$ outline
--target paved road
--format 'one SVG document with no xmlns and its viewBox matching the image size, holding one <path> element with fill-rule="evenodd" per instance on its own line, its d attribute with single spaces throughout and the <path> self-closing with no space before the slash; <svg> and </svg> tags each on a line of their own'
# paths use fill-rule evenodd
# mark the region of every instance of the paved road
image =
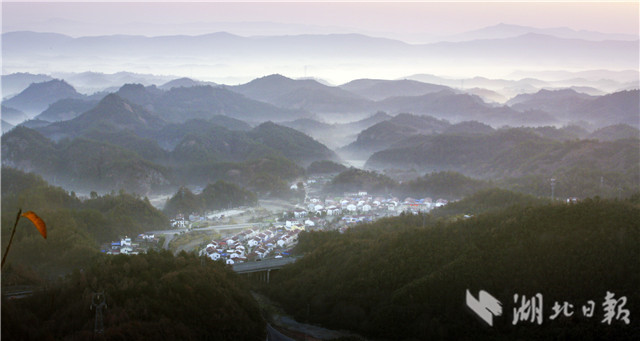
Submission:
<svg viewBox="0 0 640 341">
<path fill-rule="evenodd" d="M 270 325 L 271 324 L 267 324 L 267 341 L 295 341 L 295 340 L 281 333 Z"/>
<path fill-rule="evenodd" d="M 195 232 L 198 231 L 210 231 L 214 230 L 216 231 L 237 230 L 250 228 L 260 225 L 255 223 L 248 223 L 244 224 L 219 225 L 202 228 L 190 229 L 192 230 L 184 229 L 162 230 L 152 231 L 146 232 L 151 234 L 164 235 L 165 237 L 165 241 L 163 247 L 164 249 L 168 250 L 169 244 L 173 239 L 175 234 Z M 200 241 L 198 241 L 196 245 L 200 243 Z"/>
<path fill-rule="evenodd" d="M 183 229 L 164 230 L 152 231 L 146 233 L 159 234 L 164 234 L 164 235 L 184 232 L 187 233 L 197 231 L 220 230 L 228 230 L 235 229 L 250 228 L 259 225 L 258 223 L 247 223 L 243 224 L 221 225 L 210 226 L 202 228 L 196 228 L 191 230 Z"/>
<path fill-rule="evenodd" d="M 34 292 L 42 290 L 42 288 L 37 286 L 10 286 L 2 288 L 2 296 L 3 296 L 9 299 L 17 299 L 29 296 L 31 296 Z"/>
</svg>

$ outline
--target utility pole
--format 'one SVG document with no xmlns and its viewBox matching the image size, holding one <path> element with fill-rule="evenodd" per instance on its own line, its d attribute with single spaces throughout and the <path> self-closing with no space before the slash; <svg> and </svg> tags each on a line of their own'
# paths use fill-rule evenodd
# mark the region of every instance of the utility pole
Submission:
<svg viewBox="0 0 640 341">
<path fill-rule="evenodd" d="M 554 194 L 556 182 L 556 180 L 555 178 L 551 178 L 550 180 L 551 186 L 551 197 L 552 203 L 554 200 Z"/>
</svg>

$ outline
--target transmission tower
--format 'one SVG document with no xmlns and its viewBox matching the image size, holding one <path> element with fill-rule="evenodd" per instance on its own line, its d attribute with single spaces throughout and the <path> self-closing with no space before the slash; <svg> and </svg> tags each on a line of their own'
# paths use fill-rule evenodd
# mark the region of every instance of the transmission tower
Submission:
<svg viewBox="0 0 640 341">
<path fill-rule="evenodd" d="M 95 306 L 96 310 L 94 328 L 94 335 L 102 335 L 104 332 L 103 314 L 103 310 L 107 308 L 106 299 L 103 292 L 94 292 L 92 296 L 92 303 L 90 308 L 92 311 Z"/>
</svg>

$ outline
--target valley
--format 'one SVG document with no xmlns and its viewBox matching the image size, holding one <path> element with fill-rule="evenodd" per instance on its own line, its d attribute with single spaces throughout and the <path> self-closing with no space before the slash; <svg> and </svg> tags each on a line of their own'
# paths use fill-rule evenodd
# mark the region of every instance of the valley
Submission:
<svg viewBox="0 0 640 341">
<path fill-rule="evenodd" d="M 306 3 L 126 3 L 38 4 L 3 3 L 2 61 L 1 168 L 2 338 L 9 340 L 490 340 L 640 340 L 640 142 L 640 81 L 637 24 L 638 4 L 624 3 Z M 46 225 L 37 229 L 15 212 L 33 211 Z M 635 13 L 633 30 L 614 31 L 630 14 Z"/>
</svg>

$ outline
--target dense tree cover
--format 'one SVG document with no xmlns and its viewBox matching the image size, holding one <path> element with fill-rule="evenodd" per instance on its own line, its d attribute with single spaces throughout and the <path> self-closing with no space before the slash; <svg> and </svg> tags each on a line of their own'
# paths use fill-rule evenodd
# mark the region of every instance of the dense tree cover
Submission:
<svg viewBox="0 0 640 341">
<path fill-rule="evenodd" d="M 122 188 L 140 193 L 145 193 L 153 189 L 159 189 L 168 184 L 171 176 L 166 168 L 145 159 L 135 152 L 109 143 L 83 138 L 65 139 L 55 143 L 34 130 L 23 127 L 19 127 L 2 136 L 2 160 L 3 164 L 35 172 L 70 188 L 89 190 L 109 190 Z M 144 144 L 138 144 L 138 148 L 144 148 Z M 130 143 L 134 146 L 139 141 Z M 121 143 L 127 143 L 124 138 Z"/>
<path fill-rule="evenodd" d="M 259 121 L 267 119 L 280 119 L 299 116 L 301 110 L 292 110 L 279 108 L 273 105 L 251 99 L 222 87 L 201 86 L 173 88 L 163 93 L 160 97 L 153 101 L 153 105 L 159 116 L 171 122 L 179 122 L 188 119 L 208 118 L 215 115 L 225 115 L 248 121 Z"/>
<path fill-rule="evenodd" d="M 284 156 L 292 160 L 304 163 L 309 163 L 316 160 L 330 159 L 334 160 L 338 159 L 335 153 L 322 144 L 305 134 L 294 129 L 278 125 L 270 121 L 262 124 L 252 130 L 249 134 L 256 142 L 278 151 Z"/>
<path fill-rule="evenodd" d="M 537 197 L 550 198 L 551 194 L 550 178 L 542 175 L 531 175 L 514 178 L 507 178 L 496 180 L 484 180 L 471 178 L 452 171 L 433 172 L 409 181 L 398 183 L 384 176 L 373 176 L 374 172 L 353 169 L 345 171 L 334 178 L 324 189 L 331 193 L 338 193 L 378 188 L 384 188 L 386 193 L 390 193 L 402 199 L 407 197 L 422 198 L 428 197 L 452 200 L 462 199 L 479 191 L 495 188 L 500 188 Z M 633 179 L 623 176 L 619 173 L 609 171 L 605 172 L 584 168 L 575 168 L 566 171 L 556 177 L 554 193 L 555 199 L 563 201 L 571 197 L 585 198 L 595 196 L 613 198 L 627 197 L 634 193 L 635 187 Z"/>
<path fill-rule="evenodd" d="M 195 119 L 187 120 L 181 123 L 169 123 L 163 127 L 158 131 L 153 133 L 151 137 L 157 141 L 165 150 L 173 150 L 178 143 L 189 133 L 193 133 L 198 135 L 202 135 L 219 127 L 223 127 L 232 131 L 247 131 L 251 129 L 251 126 L 245 122 L 227 116 L 217 115 L 209 119 Z"/>
<path fill-rule="evenodd" d="M 422 198 L 427 197 L 444 198 L 449 200 L 454 199 L 458 199 L 472 194 L 482 189 L 486 189 L 492 185 L 491 182 L 469 178 L 459 173 L 450 171 L 445 171 L 441 172 L 436 172 L 428 174 L 408 182 L 401 183 L 395 192 L 402 197 L 413 197 Z"/>
<path fill-rule="evenodd" d="M 73 192 L 69 193 L 59 187 L 51 186 L 39 176 L 4 167 L 2 172 L 2 246 L 5 250 L 19 208 L 35 211 L 47 224 L 48 237 L 45 241 L 27 220 L 22 219 L 18 226 L 7 262 L 17 268 L 31 268 L 40 275 L 46 277 L 55 276 L 83 266 L 99 251 L 99 243 L 110 241 L 124 235 L 131 236 L 149 230 L 165 229 L 169 226 L 165 216 L 151 205 L 148 200 L 122 192 L 117 194 L 113 193 L 102 196 L 95 196 L 82 202 Z"/>
<path fill-rule="evenodd" d="M 216 209 L 220 209 L 228 207 L 235 207 L 249 205 L 255 205 L 257 202 L 257 198 L 255 194 L 234 184 L 223 181 L 217 181 L 216 183 L 207 185 L 201 193 L 201 197 L 205 208 Z"/>
<path fill-rule="evenodd" d="M 287 197 L 291 195 L 289 188 L 288 182 L 304 176 L 305 170 L 289 159 L 279 156 L 270 155 L 241 162 L 227 162 L 195 163 L 176 170 L 180 175 L 180 182 L 188 184 L 211 183 L 221 180 L 235 183 L 248 189 L 261 196 Z"/>
<path fill-rule="evenodd" d="M 610 142 L 602 142 L 587 140 L 558 141 L 540 136 L 533 129 L 513 128 L 499 130 L 490 135 L 464 136 L 442 135 L 417 137 L 398 144 L 390 149 L 376 153 L 369 159 L 368 164 L 372 166 L 389 164 L 397 168 L 409 165 L 419 168 L 456 170 L 466 174 L 474 174 L 478 176 L 498 178 L 505 177 L 515 177 L 533 174 L 552 174 L 563 170 L 587 165 L 600 170 L 605 169 L 624 173 L 630 171 L 638 162 L 638 152 L 639 144 L 637 139 L 627 139 Z"/>
<path fill-rule="evenodd" d="M 10 301 L 2 298 L 2 338 L 9 340 L 30 340 L 60 339 L 89 340 L 265 340 L 265 323 L 260 314 L 258 306 L 247 289 L 234 273 L 222 263 L 182 253 L 176 256 L 167 251 L 130 256 L 97 257 L 82 270 L 76 270 L 64 280 L 45 291 L 23 299 Z M 103 336 L 94 336 L 95 307 L 91 310 L 94 292 L 104 292 L 106 307 L 103 311 L 104 331 Z"/>
<path fill-rule="evenodd" d="M 640 185 L 640 165 L 633 167 L 636 171 L 631 171 L 627 174 L 614 171 L 609 171 L 605 169 L 601 170 L 588 167 L 576 167 L 567 169 L 552 176 L 556 181 L 554 193 L 556 199 L 563 200 L 570 197 L 576 197 L 581 198 L 599 196 L 605 198 L 620 198 L 627 197 L 635 192 Z M 496 181 L 496 185 L 507 189 L 544 197 L 551 197 L 551 184 L 550 180 L 551 176 L 538 175 L 530 175 L 514 178 L 507 178 Z"/>
<path fill-rule="evenodd" d="M 451 125 L 448 121 L 439 119 L 426 115 L 417 115 L 402 113 L 388 120 L 383 121 L 369 127 L 358 134 L 356 141 L 343 148 L 342 151 L 353 155 L 357 155 L 363 153 L 370 153 L 383 150 L 411 136 L 419 135 L 428 135 L 441 133 Z"/>
<path fill-rule="evenodd" d="M 502 129 L 490 135 L 451 135 L 421 136 L 408 139 L 392 148 L 374 154 L 367 162 L 367 166 L 399 168 L 411 168 L 430 171 L 453 170 L 469 176 L 501 180 L 505 187 L 516 189 L 523 188 L 525 192 L 542 195 L 539 186 L 548 187 L 549 179 L 553 177 L 563 184 L 562 195 L 566 197 L 585 197 L 597 195 L 612 197 L 621 191 L 628 194 L 640 186 L 640 144 L 637 139 L 622 139 L 614 141 L 576 140 L 559 141 L 540 136 L 535 129 Z M 545 180 L 537 184 L 523 185 L 520 180 L 526 182 L 536 179 Z"/>
<path fill-rule="evenodd" d="M 14 130 L 2 136 L 2 164 L 30 171 L 35 171 L 58 184 L 62 184 L 67 188 L 86 191 L 99 190 L 106 191 L 123 188 L 139 193 L 159 192 L 181 185 L 199 185 L 218 180 L 228 180 L 245 186 L 265 176 L 254 176 L 257 172 L 225 174 L 229 170 L 228 163 L 240 163 L 248 170 L 255 163 L 267 159 L 286 160 L 284 167 L 295 161 L 304 164 L 321 159 L 337 159 L 335 153 L 310 137 L 293 129 L 277 125 L 271 122 L 264 123 L 252 130 L 248 130 L 248 124 L 228 117 L 216 116 L 210 120 L 198 119 L 179 124 L 168 124 L 147 108 L 132 103 L 115 94 L 110 94 L 97 104 L 94 108 L 71 120 L 56 123 L 34 130 L 23 127 Z M 282 190 L 282 182 L 294 180 L 286 176 L 290 171 L 273 173 L 276 186 L 265 191 L 271 193 Z M 145 93 L 147 88 L 139 86 L 122 87 L 124 92 Z M 197 173 L 214 174 L 218 176 L 211 181 L 204 181 Z M 191 90 L 173 90 L 166 93 L 190 93 Z M 149 100 L 153 102 L 154 94 L 148 93 Z M 212 88 L 205 88 L 199 90 L 208 93 Z M 241 129 L 230 130 L 224 126 Z"/>
<path fill-rule="evenodd" d="M 94 107 L 99 102 L 96 100 L 90 100 L 85 98 L 81 99 L 65 98 L 66 99 L 61 99 L 49 105 L 50 106 L 35 118 L 37 119 L 44 120 L 50 122 L 62 121 L 74 118 Z"/>
<path fill-rule="evenodd" d="M 620 139 L 640 138 L 640 131 L 636 128 L 626 124 L 618 124 L 601 128 L 595 131 L 588 136 L 589 139 L 595 139 L 603 141 L 612 141 Z"/>
<path fill-rule="evenodd" d="M 185 187 L 181 187 L 176 194 L 169 199 L 164 208 L 164 212 L 169 216 L 174 216 L 179 213 L 186 214 L 196 213 L 200 214 L 206 211 L 216 210 L 248 205 L 254 205 L 258 202 L 256 194 L 232 183 L 220 180 L 212 184 L 207 185 L 200 194 L 195 194 Z"/>
<path fill-rule="evenodd" d="M 151 131 L 157 130 L 167 123 L 159 117 L 145 108 L 126 100 L 115 94 L 108 94 L 93 108 L 72 119 L 66 121 L 56 122 L 38 130 L 47 136 L 57 138 L 64 137 L 72 138 L 86 133 L 92 130 L 108 129 L 113 131 L 126 130 L 130 130 L 136 132 L 136 134 L 143 135 Z"/>
<path fill-rule="evenodd" d="M 347 167 L 341 164 L 328 160 L 323 160 L 321 161 L 315 161 L 310 164 L 307 168 L 307 174 L 311 175 L 312 174 L 318 174 L 339 173 L 348 169 Z"/>
<path fill-rule="evenodd" d="M 535 197 L 530 195 L 497 188 L 486 189 L 480 190 L 458 201 L 451 202 L 444 206 L 436 209 L 431 213 L 435 217 L 459 217 L 463 215 L 476 215 L 487 212 L 501 210 L 515 206 L 525 207 L 530 206 L 537 206 L 551 203 L 550 199 Z"/>
<path fill-rule="evenodd" d="M 455 135 L 467 135 L 490 134 L 496 131 L 489 125 L 476 121 L 464 121 L 452 125 L 443 131 L 444 134 Z"/>
<path fill-rule="evenodd" d="M 84 191 L 122 189 L 139 193 L 165 190 L 177 184 L 200 185 L 222 180 L 236 183 L 263 194 L 289 195 L 287 182 L 292 181 L 304 174 L 304 170 L 285 155 L 292 157 L 306 155 L 313 160 L 314 155 L 320 158 L 335 155 L 322 145 L 299 132 L 283 131 L 279 128 L 293 130 L 271 124 L 252 132 L 232 131 L 214 124 L 205 125 L 201 129 L 185 134 L 172 152 L 164 152 L 153 139 L 144 138 L 129 130 L 116 130 L 109 128 L 102 130 L 90 130 L 91 138 L 81 137 L 53 142 L 34 130 L 22 127 L 2 136 L 3 163 L 17 168 L 35 171 L 53 181 L 66 187 Z M 271 131 L 279 132 L 277 136 L 265 137 Z M 313 152 L 316 147 L 320 152 Z"/>
<path fill-rule="evenodd" d="M 406 215 L 352 228 L 343 233 L 301 233 L 296 251 L 305 254 L 304 258 L 272 275 L 268 293 L 298 319 L 319 323 L 327 327 L 354 330 L 374 338 L 389 339 L 433 339 L 456 340 L 499 339 L 637 339 L 640 335 L 640 324 L 632 317 L 640 307 L 640 260 L 638 247 L 640 241 L 640 208 L 636 202 L 587 199 L 577 204 L 517 206 L 447 223 L 432 216 Z M 477 298 L 479 290 L 485 290 L 501 302 L 503 315 L 494 317 L 494 327 L 489 327 L 465 306 L 465 294 L 467 289 Z M 514 302 L 514 294 L 532 296 L 537 293 L 543 294 L 543 325 L 521 321 L 513 326 L 514 309 L 520 306 Z M 630 326 L 614 319 L 611 325 L 600 322 L 604 319 L 603 302 L 608 291 L 627 298 L 625 308 L 631 312 Z M 565 301 L 573 305 L 573 316 L 550 320 L 556 300 L 561 306 Z M 593 318 L 584 317 L 581 308 L 589 299 L 596 303 Z"/>
<path fill-rule="evenodd" d="M 532 127 L 525 128 L 523 127 L 517 129 L 520 129 L 532 131 L 543 137 L 551 139 L 560 141 L 569 140 L 584 139 L 588 135 L 588 131 L 581 127 L 576 125 L 563 126 L 565 127 L 557 128 L 552 126 Z"/>
<path fill-rule="evenodd" d="M 262 144 L 258 143 L 248 136 L 246 132 L 238 131 L 232 131 L 216 125 L 214 125 L 202 132 L 191 132 L 184 136 L 173 150 L 171 154 L 173 160 L 188 163 L 213 162 L 229 161 L 238 162 L 257 157 L 261 155 L 270 154 L 278 154 L 277 150 L 273 150 Z"/>
<path fill-rule="evenodd" d="M 146 160 L 154 162 L 162 162 L 167 158 L 166 151 L 161 148 L 156 141 L 149 138 L 142 137 L 129 130 L 114 131 L 104 130 L 92 130 L 84 134 L 85 138 L 118 146 L 125 149 L 136 153 L 141 157 Z"/>
<path fill-rule="evenodd" d="M 202 200 L 195 194 L 189 189 L 185 187 L 181 187 L 166 203 L 164 209 L 163 209 L 166 214 L 171 217 L 179 213 L 185 214 L 200 213 L 203 209 L 202 204 Z"/>
<path fill-rule="evenodd" d="M 397 184 L 394 180 L 386 176 L 373 171 L 367 171 L 351 167 L 336 176 L 328 183 L 324 186 L 323 190 L 328 193 L 332 193 L 341 194 L 345 192 L 351 192 L 366 191 L 372 194 L 389 194 Z"/>
<path fill-rule="evenodd" d="M 158 210 L 149 202 L 148 198 L 142 198 L 136 195 L 121 191 L 118 193 L 111 193 L 100 196 L 96 196 L 83 202 L 82 208 L 89 217 L 97 212 L 101 213 L 105 217 L 107 224 L 104 229 L 98 229 L 97 226 L 90 226 L 90 231 L 99 241 L 110 240 L 119 236 L 136 234 L 144 231 L 164 229 L 168 226 L 167 217 Z"/>
</svg>

